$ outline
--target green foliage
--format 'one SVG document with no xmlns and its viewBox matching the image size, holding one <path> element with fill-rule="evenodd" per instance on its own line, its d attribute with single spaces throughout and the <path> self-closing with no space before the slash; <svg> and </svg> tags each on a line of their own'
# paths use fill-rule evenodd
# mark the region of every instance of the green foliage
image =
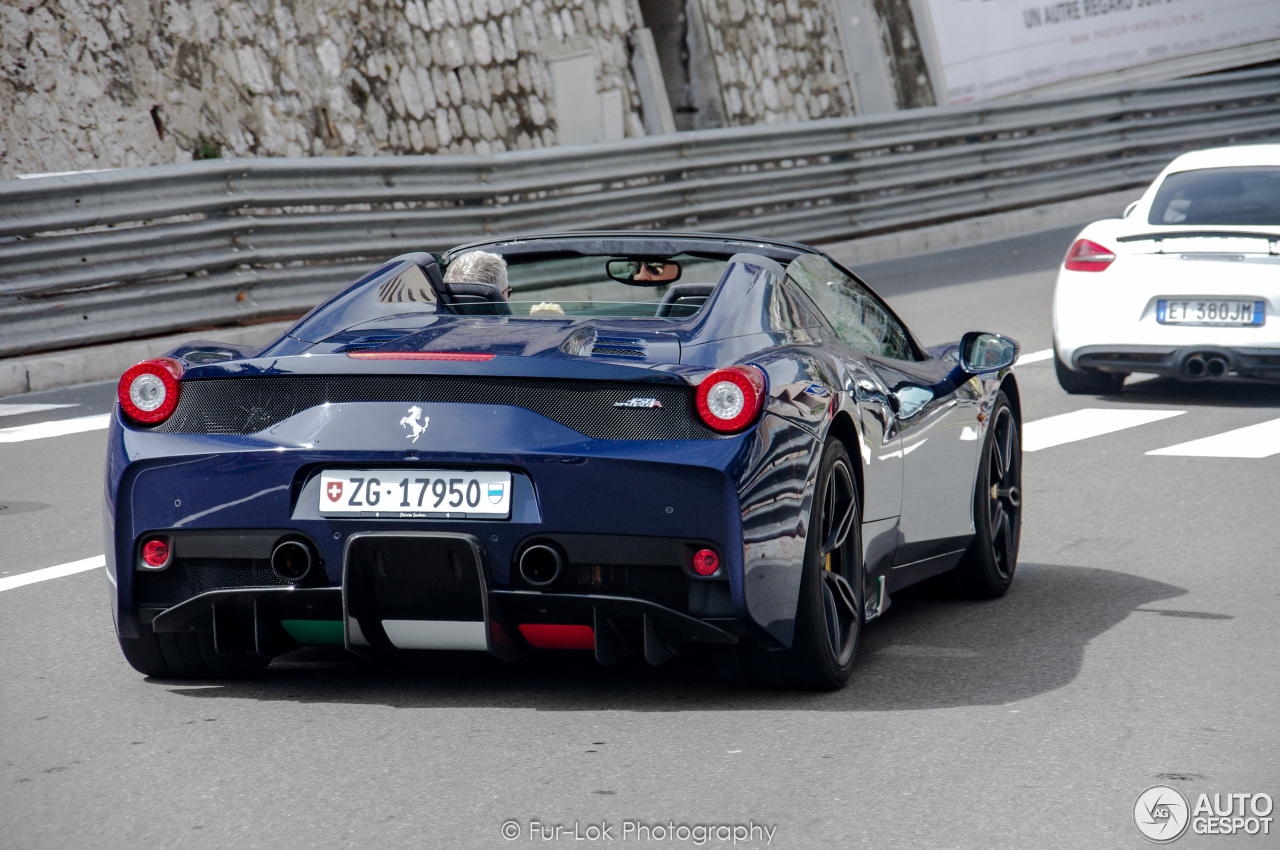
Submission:
<svg viewBox="0 0 1280 850">
<path fill-rule="evenodd" d="M 193 159 L 198 160 L 222 158 L 221 146 L 210 140 L 202 132 L 199 136 L 198 143 L 193 151 Z"/>
</svg>

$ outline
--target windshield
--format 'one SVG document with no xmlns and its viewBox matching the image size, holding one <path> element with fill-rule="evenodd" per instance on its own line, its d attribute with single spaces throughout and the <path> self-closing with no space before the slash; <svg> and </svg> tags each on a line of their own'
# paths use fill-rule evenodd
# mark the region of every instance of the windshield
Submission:
<svg viewBox="0 0 1280 850">
<path fill-rule="evenodd" d="M 507 277 L 511 291 L 506 305 L 468 304 L 464 311 L 473 314 L 506 314 L 507 304 L 512 315 L 536 318 L 616 317 L 687 318 L 697 313 L 724 271 L 727 261 L 682 254 L 659 257 L 632 257 L 617 255 L 584 256 L 575 254 L 514 255 L 507 258 Z"/>
<path fill-rule="evenodd" d="M 1280 225 L 1280 167 L 1230 167 L 1195 170 L 1170 174 L 1165 179 L 1156 194 L 1148 220 L 1149 224 L 1208 225 Z"/>
</svg>

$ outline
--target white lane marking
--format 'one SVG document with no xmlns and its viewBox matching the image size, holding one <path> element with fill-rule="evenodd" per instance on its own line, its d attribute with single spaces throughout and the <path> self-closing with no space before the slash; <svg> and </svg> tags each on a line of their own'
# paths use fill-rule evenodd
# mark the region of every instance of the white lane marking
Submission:
<svg viewBox="0 0 1280 850">
<path fill-rule="evenodd" d="M 1087 408 L 1026 423 L 1023 430 L 1023 452 L 1030 452 L 1090 438 L 1182 415 L 1186 411 L 1111 409 Z"/>
<path fill-rule="evenodd" d="M 100 414 L 92 416 L 36 423 L 0 429 L 0 443 L 12 443 L 104 429 L 108 427 L 111 414 Z"/>
<path fill-rule="evenodd" d="M 99 555 L 92 557 L 60 565 L 36 570 L 9 577 L 0 578 L 0 592 L 7 591 L 30 584 L 67 576 L 97 568 L 105 568 L 105 555 Z"/>
<path fill-rule="evenodd" d="M 1280 454 L 1280 418 L 1191 441 L 1147 452 L 1148 455 L 1173 456 L 1260 459 Z"/>
<path fill-rule="evenodd" d="M 1014 365 L 1016 366 L 1045 361 L 1053 358 L 1054 354 L 1054 349 L 1048 349 L 1025 353 L 1020 355 Z"/>
<path fill-rule="evenodd" d="M 77 404 L 52 404 L 31 403 L 27 404 L 0 404 L 0 417 L 18 415 L 71 407 L 80 406 Z"/>
</svg>

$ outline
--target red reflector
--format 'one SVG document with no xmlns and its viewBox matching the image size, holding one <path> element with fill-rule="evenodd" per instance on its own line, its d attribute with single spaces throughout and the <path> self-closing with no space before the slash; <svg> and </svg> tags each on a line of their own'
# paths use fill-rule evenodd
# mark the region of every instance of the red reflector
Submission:
<svg viewBox="0 0 1280 850">
<path fill-rule="evenodd" d="M 711 576 L 715 574 L 719 567 L 719 560 L 717 554 L 713 551 L 709 549 L 702 549 L 695 554 L 693 560 L 694 571 L 703 576 Z"/>
<path fill-rule="evenodd" d="M 581 625 L 544 624 L 519 624 L 519 631 L 534 648 L 548 649 L 593 650 L 595 646 L 593 627 Z"/>
<path fill-rule="evenodd" d="M 1064 262 L 1065 269 L 1075 271 L 1096 272 L 1103 271 L 1116 259 L 1116 255 L 1104 246 L 1087 239 L 1079 239 L 1071 247 Z"/>
<path fill-rule="evenodd" d="M 169 557 L 169 546 L 164 540 L 158 539 L 153 539 L 144 544 L 142 552 L 144 562 L 149 566 L 154 567 L 159 567 L 164 565 L 167 561 Z"/>
<path fill-rule="evenodd" d="M 496 355 L 489 353 L 439 352 L 371 352 L 353 351 L 346 353 L 349 358 L 369 360 L 411 360 L 428 361 L 483 362 L 492 360 Z"/>
</svg>

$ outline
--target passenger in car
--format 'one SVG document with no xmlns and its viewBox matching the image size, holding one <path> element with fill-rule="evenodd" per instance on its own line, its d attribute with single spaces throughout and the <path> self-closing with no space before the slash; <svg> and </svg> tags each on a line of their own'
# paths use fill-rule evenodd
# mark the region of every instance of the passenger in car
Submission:
<svg viewBox="0 0 1280 850">
<path fill-rule="evenodd" d="M 487 283 L 497 287 L 505 299 L 509 299 L 512 290 L 509 284 L 506 262 L 500 255 L 484 251 L 472 251 L 459 256 L 449 263 L 443 278 L 446 284 L 476 282 Z"/>
</svg>

